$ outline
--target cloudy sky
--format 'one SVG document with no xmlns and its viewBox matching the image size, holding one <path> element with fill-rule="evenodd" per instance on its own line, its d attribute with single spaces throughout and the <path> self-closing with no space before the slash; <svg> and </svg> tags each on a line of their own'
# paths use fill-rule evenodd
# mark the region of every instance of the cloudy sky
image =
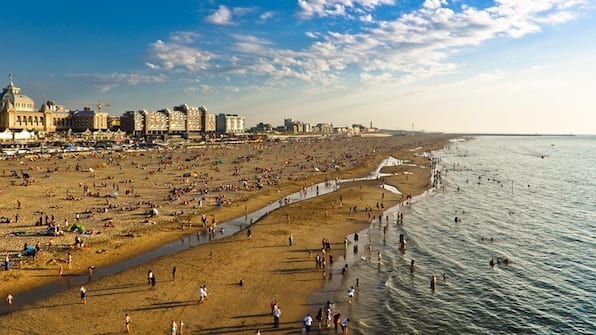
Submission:
<svg viewBox="0 0 596 335">
<path fill-rule="evenodd" d="M 225 1 L 207 0 L 83 1 L 57 0 L 53 1 L 12 1 L 3 3 L 0 15 L 3 42 L 0 51 L 0 72 L 12 73 L 14 82 L 39 105 L 44 98 L 73 105 L 100 100 L 111 105 L 109 113 L 120 116 L 126 110 L 165 108 L 184 103 L 207 106 L 211 113 L 232 113 L 246 116 L 247 127 L 263 121 L 279 126 L 286 116 L 309 123 L 328 122 L 338 126 L 371 123 L 379 128 L 455 132 L 504 132 L 596 134 L 596 0 L 435 0 L 417 1 L 395 0 L 297 0 Z M 5 87 L 9 80 L 6 76 L 0 83 Z"/>
</svg>

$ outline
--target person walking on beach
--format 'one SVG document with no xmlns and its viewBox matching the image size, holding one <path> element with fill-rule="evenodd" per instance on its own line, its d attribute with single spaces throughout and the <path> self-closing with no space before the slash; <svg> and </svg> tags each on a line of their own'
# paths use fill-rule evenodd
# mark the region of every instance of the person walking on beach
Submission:
<svg viewBox="0 0 596 335">
<path fill-rule="evenodd" d="M 200 294 L 199 302 L 197 303 L 202 303 L 206 298 L 207 294 L 207 290 L 206 285 L 202 285 L 199 290 L 199 296 Z"/>
<path fill-rule="evenodd" d="M 317 313 L 316 318 L 318 325 L 318 329 L 321 329 L 322 325 L 323 315 L 323 308 L 319 308 L 319 311 Z"/>
<path fill-rule="evenodd" d="M 152 272 L 151 271 L 151 276 L 150 280 L 151 284 L 151 289 L 154 290 L 155 288 L 156 282 L 156 278 L 154 273 Z"/>
<path fill-rule="evenodd" d="M 130 333 L 130 327 L 131 319 L 129 315 L 127 314 L 125 314 L 125 324 L 126 332 L 129 333 Z"/>
<path fill-rule="evenodd" d="M 171 335 L 176 335 L 177 333 L 177 325 L 175 321 L 173 320 L 172 319 L 171 328 L 170 326 L 171 331 Z"/>
<path fill-rule="evenodd" d="M 86 304 L 87 300 L 87 291 L 85 287 L 83 286 L 81 286 L 80 289 L 80 293 L 81 303 Z"/>
<path fill-rule="evenodd" d="M 309 313 L 308 312 L 303 321 L 306 333 L 306 335 L 310 335 L 310 331 L 312 324 L 313 320 Z"/>
<path fill-rule="evenodd" d="M 148 282 L 148 286 L 150 286 L 152 283 L 154 276 L 153 272 L 151 271 L 153 270 L 149 270 L 148 273 L 147 278 Z"/>
<path fill-rule="evenodd" d="M 13 303 L 14 298 L 13 295 L 9 294 L 8 293 L 6 300 L 6 301 L 9 306 L 9 309 L 10 307 Z"/>
<path fill-rule="evenodd" d="M 351 286 L 349 290 L 348 288 L 348 303 L 350 303 L 351 304 L 353 300 L 353 295 L 354 297 L 355 290 L 353 286 Z"/>
<path fill-rule="evenodd" d="M 278 305 L 276 304 L 274 307 L 273 312 L 274 324 L 274 328 L 279 328 L 279 323 L 280 319 L 281 311 Z"/>
<path fill-rule="evenodd" d="M 173 266 L 172 273 L 172 280 L 175 281 L 176 279 L 176 266 Z"/>
</svg>

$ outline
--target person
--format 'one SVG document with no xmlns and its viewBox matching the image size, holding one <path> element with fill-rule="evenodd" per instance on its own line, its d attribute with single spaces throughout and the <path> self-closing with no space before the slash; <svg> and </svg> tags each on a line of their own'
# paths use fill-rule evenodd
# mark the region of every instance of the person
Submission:
<svg viewBox="0 0 596 335">
<path fill-rule="evenodd" d="M 333 316 L 333 321 L 336 334 L 338 331 L 338 327 L 340 326 L 341 320 L 341 313 L 338 313 Z"/>
<path fill-rule="evenodd" d="M 177 333 L 177 325 L 175 321 L 173 320 L 172 319 L 171 328 L 170 326 L 171 331 L 171 335 L 176 335 Z"/>
<path fill-rule="evenodd" d="M 200 296 L 199 303 L 203 302 L 204 299 L 205 301 L 207 294 L 207 290 L 205 285 L 202 285 L 199 290 Z"/>
<path fill-rule="evenodd" d="M 129 333 L 130 333 L 130 324 L 131 320 L 129 315 L 127 314 L 125 314 L 125 322 L 126 332 Z"/>
<path fill-rule="evenodd" d="M 257 329 L 256 331 L 256 335 L 261 335 L 260 329 Z"/>
<path fill-rule="evenodd" d="M 151 283 L 151 289 L 155 289 L 156 279 L 155 275 L 152 271 L 151 274 L 151 279 L 150 277 Z"/>
<path fill-rule="evenodd" d="M 306 332 L 307 335 L 310 335 L 310 331 L 312 324 L 313 320 L 309 313 L 308 312 L 303 321 L 304 321 L 304 325 Z M 321 312 L 322 314 L 322 309 Z"/>
<path fill-rule="evenodd" d="M 176 266 L 173 266 L 172 275 L 173 281 L 177 280 L 176 279 Z"/>
<path fill-rule="evenodd" d="M 80 289 L 80 293 L 81 303 L 86 304 L 87 298 L 87 291 L 85 287 L 83 286 L 81 286 Z"/>
<path fill-rule="evenodd" d="M 290 233 L 288 240 L 289 244 L 289 246 L 293 246 L 293 237 Z"/>
<path fill-rule="evenodd" d="M 316 318 L 318 325 L 318 329 L 321 329 L 322 327 L 323 314 L 323 310 L 321 307 L 317 313 Z"/>
<path fill-rule="evenodd" d="M 415 268 L 415 261 L 413 258 L 411 261 L 410 267 L 410 271 L 413 272 L 414 272 Z"/>
<path fill-rule="evenodd" d="M 184 324 L 183 320 L 180 320 L 179 325 L 179 335 L 182 335 L 183 333 Z"/>
<path fill-rule="evenodd" d="M 10 259 L 8 253 L 5 257 L 5 263 L 4 261 L 5 271 L 7 271 L 9 270 Z"/>
<path fill-rule="evenodd" d="M 274 328 L 279 328 L 279 323 L 281 312 L 281 311 L 278 305 L 276 304 L 274 307 L 273 312 L 274 324 Z"/>
<path fill-rule="evenodd" d="M 92 265 L 88 267 L 88 280 L 91 281 L 93 277 L 93 274 L 95 269 L 96 268 Z"/>
<path fill-rule="evenodd" d="M 9 306 L 13 304 L 14 297 L 12 296 L 14 295 L 8 294 L 6 299 L 7 303 Z"/>
<path fill-rule="evenodd" d="M 250 228 L 248 228 L 247 231 L 247 238 L 250 239 L 251 239 L 252 233 Z"/>
<path fill-rule="evenodd" d="M 351 305 L 352 302 L 355 290 L 353 286 L 351 286 L 349 290 L 348 288 L 348 303 L 350 303 Z"/>
<path fill-rule="evenodd" d="M 436 280 L 437 282 L 436 276 L 434 273 L 431 278 L 430 287 L 433 291 L 436 287 Z"/>
<path fill-rule="evenodd" d="M 342 333 L 343 335 L 347 335 L 348 333 L 348 326 L 350 319 L 348 318 L 342 320 L 340 326 L 341 324 Z"/>
</svg>

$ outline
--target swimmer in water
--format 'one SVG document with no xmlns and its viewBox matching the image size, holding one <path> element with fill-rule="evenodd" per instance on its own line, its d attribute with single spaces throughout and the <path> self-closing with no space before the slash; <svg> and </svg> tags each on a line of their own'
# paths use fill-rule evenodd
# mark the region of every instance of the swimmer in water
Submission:
<svg viewBox="0 0 596 335">
<path fill-rule="evenodd" d="M 430 282 L 430 288 L 434 290 L 436 287 L 436 276 L 434 273 L 433 275 Z"/>
</svg>

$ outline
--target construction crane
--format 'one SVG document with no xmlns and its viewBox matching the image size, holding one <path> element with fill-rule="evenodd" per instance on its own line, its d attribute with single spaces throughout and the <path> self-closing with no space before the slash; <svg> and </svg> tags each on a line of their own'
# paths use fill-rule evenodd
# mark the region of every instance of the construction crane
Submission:
<svg viewBox="0 0 596 335">
<path fill-rule="evenodd" d="M 73 101 L 65 102 L 64 105 L 74 107 L 78 106 L 87 107 L 93 106 L 97 108 L 97 112 L 101 112 L 103 107 L 111 107 L 111 104 L 103 103 L 99 98 L 97 102 L 89 102 Z"/>
</svg>

